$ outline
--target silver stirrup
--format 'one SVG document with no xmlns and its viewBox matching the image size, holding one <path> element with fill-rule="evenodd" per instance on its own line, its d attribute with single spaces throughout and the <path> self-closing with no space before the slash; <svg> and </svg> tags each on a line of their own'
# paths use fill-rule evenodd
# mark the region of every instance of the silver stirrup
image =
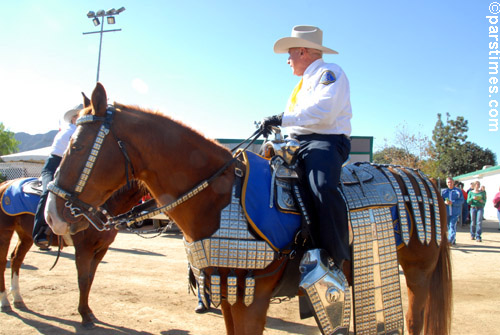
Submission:
<svg viewBox="0 0 500 335">
<path fill-rule="evenodd" d="M 322 333 L 327 335 L 340 334 L 348 334 L 349 330 L 351 307 L 351 301 L 350 292 L 347 281 L 341 270 L 334 266 L 329 268 L 328 263 L 328 256 L 325 250 L 321 249 L 314 249 L 306 251 L 302 259 L 300 265 L 300 269 L 302 276 L 299 287 L 303 290 L 307 297 L 314 313 L 316 321 Z"/>
</svg>

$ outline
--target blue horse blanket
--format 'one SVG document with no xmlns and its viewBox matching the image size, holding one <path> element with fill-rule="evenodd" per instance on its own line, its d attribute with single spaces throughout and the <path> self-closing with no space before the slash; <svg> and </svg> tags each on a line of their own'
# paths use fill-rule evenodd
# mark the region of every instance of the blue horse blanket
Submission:
<svg viewBox="0 0 500 335">
<path fill-rule="evenodd" d="M 2 196 L 1 203 L 2 210 L 8 215 L 13 216 L 24 214 L 30 214 L 34 215 L 40 199 L 40 196 L 37 195 L 24 193 L 22 190 L 22 186 L 26 183 L 38 179 L 36 178 L 24 178 L 15 181 L 9 186 Z"/>
<path fill-rule="evenodd" d="M 270 209 L 271 172 L 271 168 L 268 160 L 252 152 L 244 151 L 243 155 L 247 170 L 242 190 L 242 196 L 241 201 L 243 210 L 250 225 L 257 234 L 271 245 L 271 247 L 277 251 L 285 251 L 292 241 L 301 224 L 301 216 L 296 214 L 281 212 L 275 205 Z"/>
</svg>

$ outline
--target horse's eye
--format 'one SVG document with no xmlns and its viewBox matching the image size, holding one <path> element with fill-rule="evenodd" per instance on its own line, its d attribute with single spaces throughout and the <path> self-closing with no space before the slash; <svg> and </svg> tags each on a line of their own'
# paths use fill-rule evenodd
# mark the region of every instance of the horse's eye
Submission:
<svg viewBox="0 0 500 335">
<path fill-rule="evenodd" d="M 74 151 L 78 152 L 78 151 L 82 150 L 83 147 L 82 146 L 77 144 L 73 144 L 71 147 L 71 150 Z"/>
</svg>

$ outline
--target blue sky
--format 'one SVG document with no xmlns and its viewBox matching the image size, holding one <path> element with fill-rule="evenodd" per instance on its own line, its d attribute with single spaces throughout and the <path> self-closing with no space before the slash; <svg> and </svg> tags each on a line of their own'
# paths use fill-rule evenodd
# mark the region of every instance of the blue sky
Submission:
<svg viewBox="0 0 500 335">
<path fill-rule="evenodd" d="M 500 155 L 499 131 L 489 132 L 489 103 L 498 94 L 489 95 L 488 44 L 493 39 L 488 34 L 491 1 L 475 0 L 407 1 L 403 0 L 373 1 L 297 1 L 293 0 L 253 1 L 125 1 L 93 1 L 19 0 L 2 4 L 3 15 L 0 24 L 0 98 L 3 106 L 0 121 L 13 132 L 43 133 L 58 127 L 58 120 L 65 110 L 81 102 L 80 91 L 90 95 L 95 85 L 100 34 L 86 35 L 81 33 L 98 30 L 86 16 L 87 11 L 123 7 L 127 9 L 117 17 L 115 26 L 105 25 L 105 29 L 121 29 L 123 31 L 103 34 L 100 78 L 111 100 L 159 110 L 214 138 L 246 138 L 254 131 L 254 121 L 283 111 L 289 95 L 299 78 L 293 76 L 285 55 L 274 54 L 272 48 L 275 40 L 289 35 L 294 25 L 305 24 L 318 26 L 324 30 L 324 45 L 339 51 L 339 55 L 325 55 L 325 61 L 339 64 L 349 77 L 353 110 L 352 135 L 375 137 L 375 151 L 384 144 L 384 139 L 393 142 L 396 128 L 406 125 L 410 132 L 424 134 L 430 137 L 439 113 L 465 117 L 469 122 L 469 140 Z"/>
</svg>

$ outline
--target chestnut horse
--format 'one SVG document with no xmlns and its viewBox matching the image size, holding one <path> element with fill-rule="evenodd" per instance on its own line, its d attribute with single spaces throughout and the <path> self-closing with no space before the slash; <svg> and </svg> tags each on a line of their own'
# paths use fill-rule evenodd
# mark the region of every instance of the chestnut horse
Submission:
<svg viewBox="0 0 500 335">
<path fill-rule="evenodd" d="M 171 204 L 203 181 L 210 179 L 208 186 L 191 198 L 176 202 L 176 207 L 169 207 L 168 214 L 181 229 L 187 242 L 192 242 L 211 236 L 219 227 L 221 210 L 229 203 L 236 167 L 230 164 L 222 173 L 218 173 L 233 157 L 228 150 L 182 124 L 162 115 L 135 107 L 116 104 L 108 108 L 106 92 L 99 82 L 91 95 L 91 107 L 83 110 L 81 120 L 60 167 L 60 173 L 54 182 L 53 194 L 49 195 L 46 214 L 48 222 L 56 234 L 64 234 L 73 229 L 64 219 L 63 209 L 66 199 L 87 207 L 97 208 L 117 189 L 123 185 L 128 177 L 128 167 L 134 171 L 134 176 L 145 184 L 160 206 Z M 428 245 L 422 245 L 413 233 L 409 243 L 398 250 L 398 259 L 403 269 L 408 288 L 409 305 L 406 317 L 409 334 L 419 334 L 423 331 L 427 334 L 448 334 L 451 316 L 451 276 L 449 246 L 444 232 L 439 247 L 434 238 Z M 243 302 L 243 286 L 238 287 L 238 301 L 232 305 L 225 298 L 229 269 L 219 269 L 221 280 L 222 308 L 227 334 L 235 335 L 262 334 L 265 326 L 266 316 L 273 290 L 283 273 L 285 259 L 273 261 L 266 269 L 253 271 L 256 279 L 254 301 L 247 307 Z M 440 198 L 441 228 L 445 233 L 446 220 L 444 203 Z M 241 280 L 247 274 L 247 270 L 237 270 L 233 273 Z M 84 165 L 88 167 L 90 162 L 91 171 L 82 173 Z M 84 180 L 83 189 L 74 187 Z M 208 276 L 211 270 L 206 269 Z"/>
<path fill-rule="evenodd" d="M 18 241 L 11 255 L 11 290 L 14 306 L 19 309 L 26 308 L 20 293 L 19 280 L 20 268 L 25 256 L 33 244 L 32 232 L 34 223 L 34 216 L 30 214 L 22 214 L 11 216 L 0 210 L 0 288 L 1 312 L 7 312 L 11 310 L 10 304 L 7 298 L 4 276 L 7 260 L 7 255 L 11 239 L 15 230 L 18 236 Z M 93 322 L 94 316 L 88 304 L 89 294 L 97 267 L 105 255 L 110 245 L 114 240 L 118 231 L 114 229 L 100 232 L 93 227 L 72 236 L 75 252 L 75 261 L 78 275 L 79 295 L 78 310 L 82 318 L 82 325 L 88 329 L 95 327 Z M 137 203 L 145 193 L 143 189 L 137 182 L 132 182 L 130 188 L 125 187 L 119 190 L 107 201 L 105 205 L 109 212 L 115 214 L 123 213 Z M 0 199 L 6 190 L 15 180 L 5 181 L 0 186 Z M 48 237 L 52 242 L 52 246 L 58 246 L 58 238 L 52 238 Z"/>
</svg>

